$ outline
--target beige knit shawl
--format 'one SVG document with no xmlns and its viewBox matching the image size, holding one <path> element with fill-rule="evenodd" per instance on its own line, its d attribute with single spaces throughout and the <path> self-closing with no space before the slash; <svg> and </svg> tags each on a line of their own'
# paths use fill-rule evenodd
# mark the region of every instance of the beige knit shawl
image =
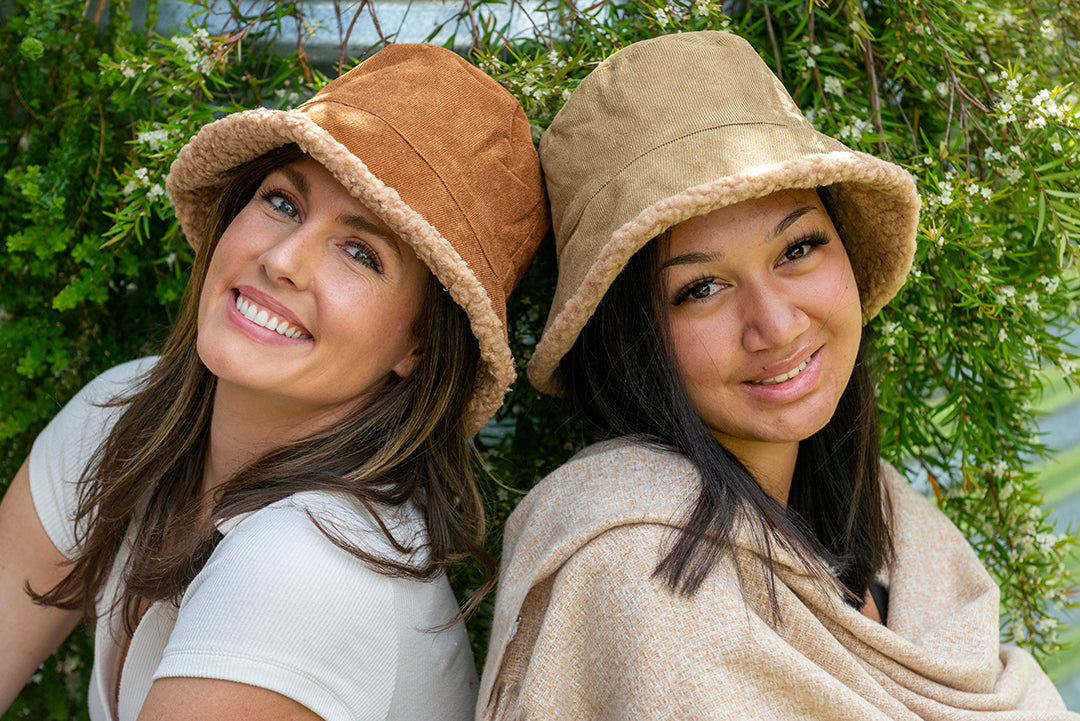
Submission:
<svg viewBox="0 0 1080 721">
<path fill-rule="evenodd" d="M 1067 711 L 1052 684 L 1027 652 L 999 645 L 999 592 L 958 530 L 889 466 L 884 474 L 893 503 L 896 564 L 883 579 L 889 587 L 888 627 L 877 624 L 820 587 L 791 556 L 778 552 L 775 565 L 782 624 L 771 624 L 760 578 L 749 577 L 746 597 L 740 592 L 731 559 L 719 565 L 691 598 L 677 596 L 651 574 L 698 492 L 699 478 L 685 457 L 614 441 L 588 448 L 535 487 L 508 520 L 494 621 L 476 719 L 819 719 L 833 721 L 876 719 L 1080 719 Z M 745 548 L 739 557 L 753 559 Z"/>
</svg>

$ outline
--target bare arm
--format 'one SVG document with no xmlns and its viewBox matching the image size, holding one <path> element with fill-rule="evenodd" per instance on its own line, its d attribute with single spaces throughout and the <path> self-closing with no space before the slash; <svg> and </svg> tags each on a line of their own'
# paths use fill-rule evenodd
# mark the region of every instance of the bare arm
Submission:
<svg viewBox="0 0 1080 721">
<path fill-rule="evenodd" d="M 24 590 L 27 582 L 38 592 L 49 590 L 66 575 L 65 558 L 49 538 L 37 515 L 30 493 L 28 463 L 24 462 L 0 504 L 0 648 L 5 649 L 0 655 L 0 713 L 6 710 L 32 674 L 71 632 L 80 619 L 79 611 L 68 611 L 36 605 Z"/>
<path fill-rule="evenodd" d="M 322 721 L 321 717 L 294 700 L 269 690 L 241 683 L 211 679 L 174 677 L 159 679 L 153 683 L 138 717 L 138 721 L 188 721 L 192 719 L 204 721 Z"/>
</svg>

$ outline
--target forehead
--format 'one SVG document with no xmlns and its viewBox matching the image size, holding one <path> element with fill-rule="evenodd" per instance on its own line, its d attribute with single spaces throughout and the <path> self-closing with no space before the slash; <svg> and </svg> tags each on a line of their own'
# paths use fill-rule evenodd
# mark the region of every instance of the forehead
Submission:
<svg viewBox="0 0 1080 721">
<path fill-rule="evenodd" d="M 691 218 L 672 227 L 669 235 L 668 254 L 677 252 L 681 246 L 698 241 L 705 237 L 715 241 L 722 241 L 726 239 L 755 240 L 763 241 L 780 234 L 803 218 L 817 219 L 821 222 L 830 223 L 827 212 L 817 192 L 812 189 L 780 190 L 769 195 L 744 201 L 717 209 L 705 214 Z"/>
</svg>

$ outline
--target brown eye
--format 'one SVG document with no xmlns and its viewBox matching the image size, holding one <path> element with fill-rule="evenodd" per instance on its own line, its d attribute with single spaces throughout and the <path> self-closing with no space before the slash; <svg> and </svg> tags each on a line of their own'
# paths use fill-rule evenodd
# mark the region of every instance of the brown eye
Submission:
<svg viewBox="0 0 1080 721">
<path fill-rule="evenodd" d="M 683 288 L 676 296 L 672 304 L 677 306 L 688 300 L 702 300 L 714 294 L 719 288 L 719 284 L 715 280 L 709 279 L 696 281 Z"/>
</svg>

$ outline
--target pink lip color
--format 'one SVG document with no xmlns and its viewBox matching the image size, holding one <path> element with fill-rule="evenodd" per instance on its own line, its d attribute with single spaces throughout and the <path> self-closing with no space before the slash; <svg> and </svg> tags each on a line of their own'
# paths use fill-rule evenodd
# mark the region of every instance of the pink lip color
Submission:
<svg viewBox="0 0 1080 721">
<path fill-rule="evenodd" d="M 304 345 L 312 342 L 312 337 L 298 338 L 290 338 L 251 322 L 236 308 L 236 300 L 238 293 L 235 289 L 230 297 L 230 301 L 227 308 L 227 318 L 236 328 L 252 339 L 265 345 L 289 346 Z M 238 292 L 251 301 L 301 330 L 308 332 L 298 323 L 294 323 L 294 315 L 283 310 L 276 302 L 267 302 L 268 298 L 263 294 L 248 287 L 242 287 Z"/>
<path fill-rule="evenodd" d="M 816 385 L 821 372 L 820 348 L 811 355 L 810 360 L 806 367 L 795 377 L 779 383 L 770 385 L 763 385 L 747 382 L 742 384 L 745 389 L 760 400 L 775 403 L 784 403 L 796 400 L 812 390 Z"/>
</svg>

